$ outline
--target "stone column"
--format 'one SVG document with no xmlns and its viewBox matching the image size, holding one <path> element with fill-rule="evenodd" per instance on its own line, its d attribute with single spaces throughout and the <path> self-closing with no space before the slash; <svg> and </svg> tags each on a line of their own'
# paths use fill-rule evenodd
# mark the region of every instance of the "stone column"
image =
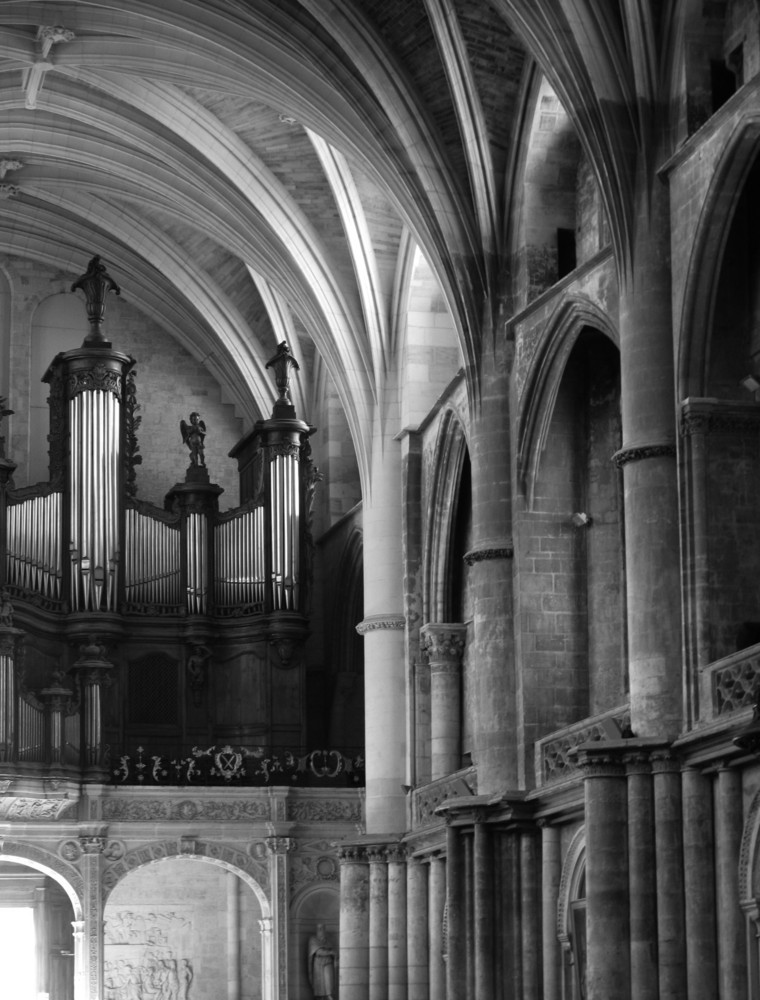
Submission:
<svg viewBox="0 0 760 1000">
<path fill-rule="evenodd" d="M 443 957 L 446 951 L 447 943 L 444 937 L 444 911 L 446 904 L 447 884 L 446 863 L 442 857 L 435 855 L 430 860 L 428 909 L 429 950 L 429 970 L 430 1000 L 446 997 L 446 967 Z"/>
<path fill-rule="evenodd" d="M 340 884 L 339 992 L 340 1000 L 369 1000 L 369 873 L 365 850 L 357 845 L 344 845 L 339 848 L 339 858 L 341 867 Z"/>
<path fill-rule="evenodd" d="M 578 747 L 578 758 L 584 778 L 586 833 L 587 945 L 587 1000 L 631 1000 L 630 985 L 630 958 L 627 813 L 627 793 L 624 769 L 619 756 L 609 745 L 586 743 Z"/>
<path fill-rule="evenodd" d="M 540 952 L 539 877 L 536 853 L 537 843 L 536 830 L 531 828 L 520 830 L 520 866 L 521 870 L 520 893 L 521 898 L 520 913 L 522 963 L 523 1000 L 539 1000 L 540 992 L 540 977 L 541 957 Z"/>
<path fill-rule="evenodd" d="M 461 765 L 461 667 L 467 629 L 465 625 L 429 623 L 421 629 L 422 645 L 427 654 L 430 672 L 431 724 L 431 779 L 436 780 L 459 769 Z"/>
<path fill-rule="evenodd" d="M 374 432 L 370 486 L 364 497 L 363 513 L 364 565 L 364 621 L 357 626 L 357 631 L 364 636 L 365 664 L 366 827 L 369 834 L 402 833 L 406 828 L 406 802 L 403 790 L 406 780 L 407 697 L 403 607 L 404 577 L 402 560 L 401 457 L 399 443 L 391 439 L 388 424 L 395 424 L 395 418 L 387 414 L 384 421 L 378 414 Z"/>
<path fill-rule="evenodd" d="M 241 983 L 240 968 L 240 914 L 239 879 L 237 875 L 232 872 L 228 872 L 226 877 L 227 895 L 227 966 L 228 970 L 227 983 L 227 1000 L 239 1000 Z"/>
<path fill-rule="evenodd" d="M 621 401 L 623 444 L 615 459 L 623 471 L 626 554 L 626 581 L 631 717 L 631 727 L 638 737 L 675 738 L 682 726 L 682 691 L 680 671 L 672 667 L 681 661 L 681 596 L 679 554 L 679 511 L 677 481 L 670 255 L 669 198 L 667 186 L 646 173 L 647 165 L 639 163 L 639 184 L 630 263 L 622 276 L 620 305 Z"/>
<path fill-rule="evenodd" d="M 682 1000 L 686 995 L 686 959 L 684 933 L 684 895 L 681 785 L 680 763 L 668 749 L 653 751 L 652 758 L 654 793 L 658 948 L 659 982 L 659 1000 Z"/>
<path fill-rule="evenodd" d="M 85 995 L 88 1000 L 101 1000 L 103 989 L 103 918 L 101 872 L 101 861 L 106 842 L 105 837 L 97 835 L 81 835 L 78 840 L 83 853 L 80 865 L 84 884 L 83 899 L 84 934 L 85 939 L 84 962 Z"/>
<path fill-rule="evenodd" d="M 716 915 L 712 779 L 695 768 L 686 768 L 682 774 L 684 865 L 685 928 L 687 980 L 687 996 L 692 1000 L 713 1000 L 718 994 L 716 939 Z"/>
<path fill-rule="evenodd" d="M 474 956 L 474 1000 L 491 1000 L 494 994 L 494 863 L 490 832 L 482 816 L 475 821 L 473 838 Z"/>
<path fill-rule="evenodd" d="M 288 955 L 289 909 L 289 890 L 290 868 L 288 855 L 295 849 L 296 843 L 292 838 L 275 836 L 264 839 L 269 856 L 269 869 L 273 910 L 272 967 L 272 1000 L 287 1000 L 289 994 L 288 979 L 289 960 Z"/>
<path fill-rule="evenodd" d="M 447 927 L 446 956 L 446 1000 L 463 1000 L 467 994 L 467 959 L 465 918 L 466 892 L 465 854 L 463 837 L 460 829 L 449 823 L 446 829 L 446 845 L 447 849 L 446 868 L 447 885 L 446 900 Z"/>
<path fill-rule="evenodd" d="M 387 996 L 388 1000 L 407 1000 L 407 910 L 406 887 L 406 849 L 401 845 L 392 845 L 388 850 L 388 991 Z"/>
<path fill-rule="evenodd" d="M 645 751 L 624 756 L 627 779 L 629 879 L 630 895 L 630 934 L 631 994 L 632 1000 L 658 1000 L 657 915 L 653 787 L 649 754 Z"/>
<path fill-rule="evenodd" d="M 542 821 L 541 827 L 542 845 L 542 943 L 543 969 L 543 1000 L 560 1000 L 561 980 L 561 956 L 557 925 L 557 916 L 559 889 L 561 874 L 561 854 L 559 828 Z"/>
<path fill-rule="evenodd" d="M 472 518 L 473 546 L 465 557 L 469 570 L 469 584 L 473 602 L 473 619 L 467 656 L 478 666 L 474 673 L 474 714 L 472 738 L 473 759 L 478 769 L 479 794 L 494 793 L 519 786 L 515 735 L 517 731 L 513 634 L 513 562 L 510 457 L 511 453 L 509 416 L 511 349 L 505 336 L 487 335 L 479 378 L 480 395 L 469 438 L 472 479 L 473 514 Z"/>
<path fill-rule="evenodd" d="M 367 848 L 367 856 L 369 864 L 369 1000 L 388 1000 L 388 869 L 385 845 L 373 845 Z"/>
<path fill-rule="evenodd" d="M 720 1000 L 745 1000 L 747 967 L 744 937 L 744 917 L 740 908 L 738 878 L 737 874 L 742 833 L 741 772 L 724 765 L 718 772 L 716 787 L 715 821 L 716 886 L 718 925 L 717 929 L 719 993 Z"/>
<path fill-rule="evenodd" d="M 407 861 L 406 878 L 407 914 L 407 952 L 408 1000 L 429 1000 L 429 980 L 428 957 L 429 951 L 428 916 L 428 867 L 417 858 L 410 857 Z"/>
</svg>

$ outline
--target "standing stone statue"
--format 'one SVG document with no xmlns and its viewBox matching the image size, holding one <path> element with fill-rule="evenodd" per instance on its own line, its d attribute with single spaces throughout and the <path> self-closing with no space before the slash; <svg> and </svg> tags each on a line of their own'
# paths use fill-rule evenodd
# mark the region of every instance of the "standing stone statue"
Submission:
<svg viewBox="0 0 760 1000">
<path fill-rule="evenodd" d="M 204 443 L 206 432 L 206 425 L 201 419 L 199 413 L 192 412 L 187 423 L 183 418 L 180 423 L 182 439 L 190 451 L 191 466 L 205 466 L 204 449 Z"/>
<path fill-rule="evenodd" d="M 308 978 L 315 1000 L 333 1000 L 335 994 L 337 957 L 336 953 L 331 947 L 327 937 L 323 923 L 317 923 L 316 934 L 310 937 L 308 943 Z"/>
</svg>

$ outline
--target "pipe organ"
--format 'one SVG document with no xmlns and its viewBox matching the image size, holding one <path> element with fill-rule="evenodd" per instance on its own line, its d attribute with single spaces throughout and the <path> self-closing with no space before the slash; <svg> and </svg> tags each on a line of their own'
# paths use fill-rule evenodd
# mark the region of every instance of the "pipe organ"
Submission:
<svg viewBox="0 0 760 1000">
<path fill-rule="evenodd" d="M 74 287 L 85 292 L 90 329 L 81 347 L 56 356 L 44 377 L 50 386 L 50 482 L 15 490 L 9 470 L 14 466 L 0 453 L 5 471 L 0 478 L 0 585 L 18 614 L 34 608 L 46 615 L 46 630 L 67 636 L 70 646 L 86 651 L 78 659 L 69 651 L 69 677 L 76 679 L 76 712 L 65 710 L 60 677 L 36 697 L 20 688 L 11 653 L 0 658 L 0 756 L 26 760 L 63 760 L 71 754 L 73 715 L 77 714 L 82 767 L 97 773 L 103 731 L 111 662 L 125 633 L 140 634 L 140 621 L 171 623 L 174 662 L 187 661 L 187 649 L 225 641 L 225 628 L 248 621 L 251 642 L 262 638 L 281 649 L 302 642 L 307 633 L 305 568 L 309 566 L 308 508 L 318 474 L 312 465 L 308 440 L 314 429 L 297 417 L 288 393 L 289 372 L 299 367 L 283 343 L 272 361 L 279 395 L 269 419 L 260 421 L 233 452 L 240 466 L 244 503 L 232 510 L 219 511 L 220 487 L 210 481 L 203 454 L 205 428 L 197 413 L 181 428 L 192 457 L 184 481 L 168 489 L 163 508 L 141 501 L 135 494 L 137 457 L 135 359 L 114 349 L 101 329 L 107 291 L 120 292 L 96 256 Z M 194 676 L 192 706 L 198 703 L 199 679 Z M 195 708 L 178 714 L 186 721 Z"/>
</svg>

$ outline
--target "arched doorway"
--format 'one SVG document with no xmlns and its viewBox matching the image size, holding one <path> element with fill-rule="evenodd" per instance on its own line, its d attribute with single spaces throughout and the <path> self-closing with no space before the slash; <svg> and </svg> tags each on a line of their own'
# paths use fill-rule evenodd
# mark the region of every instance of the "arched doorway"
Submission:
<svg viewBox="0 0 760 1000">
<path fill-rule="evenodd" d="M 165 858 L 137 868 L 121 879 L 110 893 L 104 911 L 104 977 L 103 1000 L 154 996 L 169 1000 L 267 1000 L 272 990 L 267 980 L 270 941 L 262 932 L 268 908 L 264 897 L 242 873 L 212 860 L 181 856 Z"/>
<path fill-rule="evenodd" d="M 76 965 L 75 926 L 77 915 L 68 892 L 49 872 L 19 862 L 3 859 L 0 863 L 0 967 L 3 971 L 3 994 L 18 1000 L 75 1000 Z"/>
</svg>

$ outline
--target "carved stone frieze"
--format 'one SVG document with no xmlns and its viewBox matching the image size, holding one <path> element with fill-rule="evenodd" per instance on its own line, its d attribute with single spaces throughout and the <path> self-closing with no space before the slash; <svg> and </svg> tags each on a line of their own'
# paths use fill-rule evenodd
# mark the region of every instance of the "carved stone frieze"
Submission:
<svg viewBox="0 0 760 1000">
<path fill-rule="evenodd" d="M 107 821 L 141 822 L 158 820 L 183 821 L 204 820 L 245 822 L 270 818 L 270 807 L 267 801 L 258 799 L 222 800 L 170 800 L 158 798 L 149 800 L 141 799 L 109 799 L 103 802 L 102 817 Z"/>
<path fill-rule="evenodd" d="M 337 883 L 339 879 L 339 865 L 336 858 L 324 855 L 305 855 L 295 856 L 292 860 L 291 889 L 291 897 L 306 885 L 322 882 Z"/>
<path fill-rule="evenodd" d="M 61 819 L 76 806 L 76 800 L 65 798 L 42 798 L 9 796 L 0 800 L 0 819 L 17 820 L 44 820 L 57 821 Z"/>
<path fill-rule="evenodd" d="M 348 798 L 342 799 L 337 797 L 329 800 L 316 800 L 296 799 L 288 800 L 286 814 L 288 820 L 302 822 L 340 822 L 344 821 L 356 823 L 362 821 L 362 804 L 358 798 Z"/>
</svg>

